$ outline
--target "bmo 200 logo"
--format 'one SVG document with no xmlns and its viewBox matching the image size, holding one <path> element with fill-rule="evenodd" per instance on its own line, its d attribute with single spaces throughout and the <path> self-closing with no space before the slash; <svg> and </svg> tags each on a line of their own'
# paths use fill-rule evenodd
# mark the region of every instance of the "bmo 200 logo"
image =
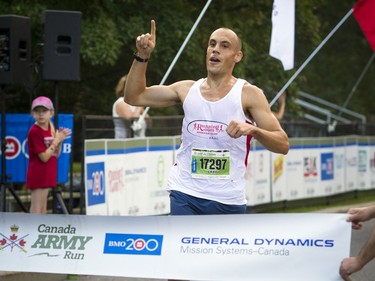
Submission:
<svg viewBox="0 0 375 281">
<path fill-rule="evenodd" d="M 10 136 L 6 136 L 6 149 L 5 151 L 6 159 L 11 160 L 11 159 L 15 159 L 20 154 L 21 150 L 21 146 L 20 142 L 16 137 Z"/>
<path fill-rule="evenodd" d="M 117 254 L 140 255 L 161 255 L 162 244 L 163 240 L 163 235 L 157 235 L 135 234 L 127 234 L 107 233 L 105 239 L 104 254 Z"/>
</svg>

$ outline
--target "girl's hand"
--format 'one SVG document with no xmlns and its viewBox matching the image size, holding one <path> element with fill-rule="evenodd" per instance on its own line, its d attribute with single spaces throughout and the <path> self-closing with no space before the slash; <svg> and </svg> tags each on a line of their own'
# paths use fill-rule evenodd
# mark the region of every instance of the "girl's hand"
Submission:
<svg viewBox="0 0 375 281">
<path fill-rule="evenodd" d="M 60 128 L 56 133 L 55 139 L 59 140 L 58 141 L 58 144 L 62 143 L 64 140 L 70 136 L 72 132 L 71 133 L 71 129 L 67 128 Z"/>
</svg>

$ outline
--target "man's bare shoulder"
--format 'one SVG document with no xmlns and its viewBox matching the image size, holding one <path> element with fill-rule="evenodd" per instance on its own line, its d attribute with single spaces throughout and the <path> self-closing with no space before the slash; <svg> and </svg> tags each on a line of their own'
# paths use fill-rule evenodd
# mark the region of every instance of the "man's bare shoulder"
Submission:
<svg viewBox="0 0 375 281">
<path fill-rule="evenodd" d="M 182 88 L 191 88 L 191 86 L 196 82 L 193 80 L 182 80 L 177 82 L 176 82 L 172 84 L 171 85 L 171 86 L 179 89 Z"/>
<path fill-rule="evenodd" d="M 243 94 L 243 98 L 248 101 L 252 100 L 253 104 L 255 100 L 261 99 L 262 100 L 266 98 L 262 89 L 248 82 L 247 81 L 244 85 L 242 93 Z"/>
<path fill-rule="evenodd" d="M 257 86 L 250 83 L 246 81 L 244 85 L 243 90 L 247 93 L 258 94 L 262 94 L 263 96 L 263 90 L 258 87 Z"/>
<path fill-rule="evenodd" d="M 181 80 L 170 85 L 170 86 L 178 95 L 181 101 L 183 101 L 185 98 L 190 89 L 193 85 L 196 82 L 193 80 Z"/>
</svg>

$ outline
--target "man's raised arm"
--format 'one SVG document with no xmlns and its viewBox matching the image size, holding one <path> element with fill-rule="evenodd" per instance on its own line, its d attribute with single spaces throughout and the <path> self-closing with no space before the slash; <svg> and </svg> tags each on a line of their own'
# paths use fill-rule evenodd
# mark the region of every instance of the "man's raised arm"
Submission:
<svg viewBox="0 0 375 281">
<path fill-rule="evenodd" d="M 131 105 L 153 107 L 161 107 L 174 105 L 181 102 L 178 93 L 180 82 L 168 86 L 162 85 L 155 85 L 150 87 L 146 87 L 146 73 L 148 62 L 156 45 L 156 24 L 154 20 L 151 20 L 151 33 L 142 34 L 136 38 L 136 45 L 137 51 L 134 55 L 134 59 L 127 77 L 127 82 L 124 91 L 124 100 Z"/>
<path fill-rule="evenodd" d="M 127 77 L 127 82 L 124 91 L 124 100 L 128 103 L 134 105 L 143 105 L 144 101 L 142 101 L 142 93 L 144 93 L 146 89 L 146 74 L 147 64 L 152 52 L 156 45 L 156 24 L 154 20 L 151 20 L 151 29 L 150 33 L 143 34 L 137 37 L 136 41 L 136 45 L 137 51 L 134 55 L 134 60 Z"/>
</svg>

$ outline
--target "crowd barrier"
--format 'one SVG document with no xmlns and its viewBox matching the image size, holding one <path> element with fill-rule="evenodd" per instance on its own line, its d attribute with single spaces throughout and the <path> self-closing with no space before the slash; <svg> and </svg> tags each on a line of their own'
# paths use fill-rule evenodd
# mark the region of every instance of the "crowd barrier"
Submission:
<svg viewBox="0 0 375 281">
<path fill-rule="evenodd" d="M 246 175 L 246 191 L 248 206 L 252 206 L 288 200 L 308 199 L 315 197 L 328 196 L 355 190 L 373 189 L 375 185 L 375 136 L 350 136 L 315 138 L 290 138 L 291 149 L 286 156 L 269 152 L 259 142 L 253 141 L 251 144 Z M 150 137 L 138 139 L 127 139 L 121 140 L 107 139 L 85 140 L 85 177 L 86 215 L 160 215 L 169 213 L 169 199 L 165 187 L 170 167 L 173 165 L 176 151 L 180 143 L 180 136 L 172 137 Z"/>
</svg>

